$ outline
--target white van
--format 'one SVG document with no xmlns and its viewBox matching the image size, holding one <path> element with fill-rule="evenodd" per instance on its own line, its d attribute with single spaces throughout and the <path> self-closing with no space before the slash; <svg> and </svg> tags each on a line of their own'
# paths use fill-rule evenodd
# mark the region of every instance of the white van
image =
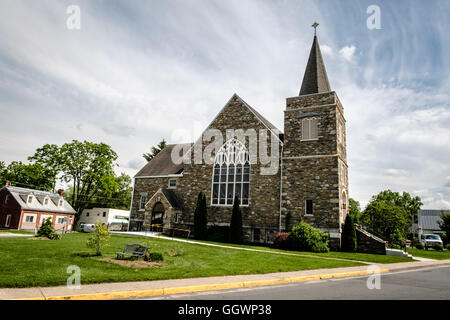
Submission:
<svg viewBox="0 0 450 320">
<path fill-rule="evenodd" d="M 79 232 L 91 233 L 95 231 L 94 230 L 95 224 L 87 224 L 81 223 L 79 227 Z"/>
<path fill-rule="evenodd" d="M 439 244 L 442 246 L 443 246 L 443 242 L 439 235 L 435 234 L 422 234 L 421 237 L 420 241 L 425 248 L 425 249 L 432 248 L 434 244 Z"/>
</svg>

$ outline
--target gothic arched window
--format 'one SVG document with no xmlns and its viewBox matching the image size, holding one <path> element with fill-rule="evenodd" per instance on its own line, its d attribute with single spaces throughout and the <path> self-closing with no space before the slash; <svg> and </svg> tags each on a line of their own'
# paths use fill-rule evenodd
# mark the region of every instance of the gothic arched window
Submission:
<svg viewBox="0 0 450 320">
<path fill-rule="evenodd" d="M 218 152 L 216 156 L 213 172 L 212 193 L 212 205 L 218 205 L 229 206 L 233 205 L 234 197 L 237 196 L 240 201 L 240 205 L 249 205 L 250 167 L 249 154 L 246 148 L 240 141 L 233 139 L 225 143 Z"/>
</svg>

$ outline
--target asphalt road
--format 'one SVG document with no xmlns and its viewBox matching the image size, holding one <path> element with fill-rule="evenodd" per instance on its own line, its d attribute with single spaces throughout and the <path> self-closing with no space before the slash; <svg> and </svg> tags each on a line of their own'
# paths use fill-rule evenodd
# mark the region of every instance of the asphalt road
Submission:
<svg viewBox="0 0 450 320">
<path fill-rule="evenodd" d="M 388 273 L 380 275 L 380 289 L 367 289 L 368 277 L 345 278 L 337 279 L 316 281 L 285 285 L 270 286 L 242 289 L 185 294 L 151 297 L 145 300 L 169 299 L 174 300 L 397 300 L 408 300 L 413 299 L 430 300 L 450 300 L 450 267 L 440 267 Z M 372 277 L 371 284 L 376 284 Z"/>
</svg>

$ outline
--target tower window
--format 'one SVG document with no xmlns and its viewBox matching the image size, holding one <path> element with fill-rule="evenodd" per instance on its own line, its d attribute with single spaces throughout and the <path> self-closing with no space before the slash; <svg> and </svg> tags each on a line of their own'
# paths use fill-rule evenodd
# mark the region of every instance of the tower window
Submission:
<svg viewBox="0 0 450 320">
<path fill-rule="evenodd" d="M 317 140 L 318 138 L 318 118 L 308 118 L 302 120 L 302 140 Z"/>
<path fill-rule="evenodd" d="M 237 140 L 233 139 L 224 144 L 218 152 L 216 156 L 213 172 L 212 195 L 212 205 L 220 205 L 229 206 L 233 205 L 234 198 L 237 196 L 240 202 L 240 205 L 248 205 L 249 203 L 250 166 L 249 158 L 249 154 L 243 144 Z"/>
<path fill-rule="evenodd" d="M 175 179 L 170 179 L 169 182 L 169 188 L 176 188 L 177 182 L 177 180 Z"/>
<path fill-rule="evenodd" d="M 313 215 L 313 200 L 306 200 L 306 215 Z"/>
</svg>

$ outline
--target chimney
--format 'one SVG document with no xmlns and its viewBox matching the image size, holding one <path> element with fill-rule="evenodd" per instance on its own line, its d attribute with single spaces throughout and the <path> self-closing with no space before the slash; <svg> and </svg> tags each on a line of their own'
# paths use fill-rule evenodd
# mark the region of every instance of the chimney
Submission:
<svg viewBox="0 0 450 320">
<path fill-rule="evenodd" d="M 64 197 L 64 189 L 60 189 L 57 191 L 60 196 L 63 197 Z"/>
<path fill-rule="evenodd" d="M 8 180 L 5 181 L 5 186 L 10 186 L 10 181 Z"/>
</svg>

